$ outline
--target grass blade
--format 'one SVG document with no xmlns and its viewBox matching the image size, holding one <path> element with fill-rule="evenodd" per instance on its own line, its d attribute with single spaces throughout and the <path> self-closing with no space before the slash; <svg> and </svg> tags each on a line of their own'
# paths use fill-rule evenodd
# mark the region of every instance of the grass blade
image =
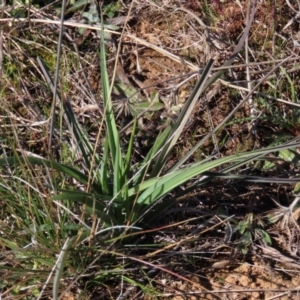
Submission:
<svg viewBox="0 0 300 300">
<path fill-rule="evenodd" d="M 72 238 L 67 238 L 66 242 L 65 243 L 57 260 L 56 265 L 56 270 L 53 285 L 53 300 L 57 300 L 58 298 L 60 282 L 60 280 L 62 276 L 67 255 L 72 244 L 74 242 L 77 237 L 75 236 Z"/>
<path fill-rule="evenodd" d="M 116 152 L 121 150 L 118 146 L 119 142 L 119 136 L 117 128 L 113 111 L 113 107 L 111 99 L 110 90 L 109 78 L 108 77 L 106 61 L 105 47 L 103 27 L 103 17 L 101 11 L 101 24 L 102 28 L 101 32 L 100 55 L 101 77 L 103 93 L 103 99 L 105 110 L 105 119 L 107 127 L 107 131 L 109 142 L 110 148 L 112 153 L 113 165 L 117 165 L 115 163 L 116 156 L 117 158 Z"/>
<path fill-rule="evenodd" d="M 165 195 L 173 189 L 177 187 L 196 176 L 197 176 L 216 167 L 218 167 L 226 163 L 245 161 L 247 159 L 251 157 L 255 157 L 260 154 L 267 154 L 272 152 L 290 148 L 290 145 L 282 145 L 280 146 L 270 147 L 268 148 L 245 153 L 243 153 L 226 157 L 216 160 L 207 162 L 203 164 L 202 162 L 191 165 L 161 177 L 153 178 L 144 182 L 139 186 L 129 190 L 129 196 L 139 191 L 145 191 L 138 197 L 137 203 L 150 204 L 154 202 L 160 198 Z M 300 146 L 300 141 L 294 145 Z"/>
<path fill-rule="evenodd" d="M 56 170 L 77 180 L 83 184 L 87 184 L 88 182 L 88 176 L 87 176 L 76 169 L 56 162 L 48 160 L 35 157 L 27 157 L 11 156 L 13 157 L 1 158 L 0 159 L 0 165 L 4 166 L 7 165 L 17 166 L 29 163 L 34 165 L 45 166 Z M 92 186 L 94 190 L 100 192 L 101 188 L 97 184 L 93 184 Z"/>
<path fill-rule="evenodd" d="M 105 48 L 104 36 L 103 17 L 102 10 L 101 13 L 101 25 L 102 29 L 101 31 L 100 54 L 101 76 L 103 95 L 103 99 L 105 110 L 105 117 L 107 132 L 107 137 L 109 142 L 109 146 L 111 153 L 111 157 L 114 170 L 114 174 L 113 191 L 115 197 L 119 192 L 124 183 L 124 167 L 123 163 L 121 150 L 120 145 L 120 140 L 119 133 L 117 128 L 113 110 L 113 106 L 111 98 L 110 89 L 109 79 L 107 70 Z"/>
<path fill-rule="evenodd" d="M 152 177 L 158 176 L 162 170 L 166 162 L 168 156 L 173 147 L 176 143 L 182 132 L 192 112 L 194 107 L 200 96 L 204 90 L 205 83 L 211 70 L 213 66 L 213 60 L 210 60 L 206 66 L 192 93 L 182 109 L 182 110 L 178 118 L 171 128 L 172 128 L 168 136 L 168 139 L 160 154 L 154 167 L 151 174 Z M 166 130 L 169 131 L 169 129 Z"/>
</svg>

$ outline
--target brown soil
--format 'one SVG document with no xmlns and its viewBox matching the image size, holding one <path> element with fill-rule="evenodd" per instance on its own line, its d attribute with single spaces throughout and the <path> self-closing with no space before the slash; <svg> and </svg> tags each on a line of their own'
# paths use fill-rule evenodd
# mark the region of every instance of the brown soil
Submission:
<svg viewBox="0 0 300 300">
<path fill-rule="evenodd" d="M 252 264 L 244 263 L 237 267 L 233 268 L 229 266 L 225 262 L 223 266 L 219 264 L 220 269 L 208 271 L 204 279 L 195 275 L 190 276 L 189 279 L 204 287 L 199 291 L 199 288 L 191 284 L 180 281 L 174 281 L 167 285 L 171 288 L 166 288 L 164 292 L 177 293 L 173 290 L 177 290 L 178 296 L 166 297 L 165 299 L 183 300 L 186 299 L 194 300 L 199 299 L 206 299 L 213 300 L 217 299 L 240 300 L 276 299 L 285 300 L 294 300 L 299 299 L 300 293 L 294 290 L 299 288 L 300 284 L 299 269 L 293 272 L 289 271 L 289 274 L 280 268 L 274 271 L 274 267 L 266 265 L 263 260 L 257 260 Z"/>
</svg>

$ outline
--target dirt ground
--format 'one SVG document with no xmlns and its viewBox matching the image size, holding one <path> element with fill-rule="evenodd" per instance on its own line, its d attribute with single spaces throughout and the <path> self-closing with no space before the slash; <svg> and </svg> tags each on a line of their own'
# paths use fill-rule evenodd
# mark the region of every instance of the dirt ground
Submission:
<svg viewBox="0 0 300 300">
<path fill-rule="evenodd" d="M 300 299 L 300 281 L 299 270 L 291 271 L 287 271 L 278 269 L 274 270 L 274 268 L 266 265 L 262 260 L 257 260 L 254 264 L 244 263 L 235 268 L 227 268 L 226 266 L 215 271 L 212 270 L 207 273 L 204 280 L 194 275 L 189 279 L 201 285 L 212 293 L 199 292 L 199 289 L 191 284 L 179 282 L 172 282 L 170 285 L 170 293 L 173 288 L 182 293 L 182 296 L 168 297 L 164 299 L 182 300 L 187 299 L 195 300 L 198 299 L 206 299 L 213 300 L 217 299 L 240 300 L 275 299 L 287 300 L 292 299 Z M 292 289 L 293 292 L 287 291 Z"/>
</svg>

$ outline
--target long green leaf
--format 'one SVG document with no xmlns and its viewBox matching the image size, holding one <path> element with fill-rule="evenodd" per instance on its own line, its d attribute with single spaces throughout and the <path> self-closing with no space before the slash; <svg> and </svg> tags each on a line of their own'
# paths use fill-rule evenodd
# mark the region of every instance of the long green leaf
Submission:
<svg viewBox="0 0 300 300">
<path fill-rule="evenodd" d="M 109 176 L 108 172 L 109 158 L 109 142 L 107 138 L 106 138 L 104 142 L 103 153 L 102 159 L 100 165 L 100 170 L 99 170 L 101 186 L 104 194 L 105 194 L 109 195 L 110 193 L 109 184 L 108 186 Z"/>
<path fill-rule="evenodd" d="M 210 181 L 214 178 L 221 178 L 229 180 L 238 180 L 250 182 L 276 183 L 281 184 L 286 183 L 291 184 L 299 182 L 299 178 L 284 178 L 268 177 L 252 176 L 242 175 L 228 174 L 229 172 L 239 168 L 243 165 L 247 165 L 247 163 L 259 159 L 263 160 L 260 158 L 263 154 L 260 155 L 256 155 L 236 163 L 236 162 L 232 165 L 223 169 L 219 172 L 213 172 L 207 171 L 202 173 L 203 177 L 198 181 L 177 194 L 176 195 L 175 199 L 178 198 L 178 199 L 194 190 L 198 187 Z"/>
<path fill-rule="evenodd" d="M 97 154 L 94 154 L 93 147 L 89 141 L 88 137 L 85 131 L 84 131 L 76 118 L 75 114 L 69 101 L 65 100 L 63 103 L 64 110 L 67 117 L 71 125 L 72 131 L 75 137 L 77 144 L 84 159 L 85 164 L 88 169 L 92 168 L 91 167 L 90 163 L 92 155 L 94 155 L 95 159 L 95 163 L 98 164 L 99 162 L 99 158 Z"/>
<path fill-rule="evenodd" d="M 136 129 L 137 122 L 136 118 L 134 119 L 133 128 L 131 134 L 130 140 L 128 146 L 126 155 L 124 163 L 124 178 L 123 195 L 124 199 L 128 199 L 128 191 L 129 187 L 128 182 L 131 169 L 130 167 L 131 165 L 131 161 L 133 150 L 135 133 Z M 129 201 L 125 201 L 126 210 L 126 214 L 127 216 L 130 212 L 130 205 Z"/>
<path fill-rule="evenodd" d="M 112 200 L 114 198 L 111 196 L 100 194 L 92 193 L 88 193 L 81 191 L 58 190 L 63 193 L 54 196 L 50 199 L 57 200 L 70 200 L 88 204 L 90 206 L 94 205 L 93 204 L 92 200 L 93 201 L 96 199 L 97 206 L 99 204 L 98 208 L 103 210 L 105 208 L 105 204 L 101 203 L 104 202 L 108 202 Z M 121 204 L 121 203 L 118 199 L 114 199 L 114 203 L 118 203 Z"/>
<path fill-rule="evenodd" d="M 281 72 L 285 75 L 290 85 L 291 95 L 292 102 L 295 102 L 296 104 L 297 101 L 295 89 L 295 85 L 293 81 L 287 72 L 285 68 L 281 67 L 280 68 Z"/>
<path fill-rule="evenodd" d="M 208 172 L 210 171 L 202 173 L 204 176 L 208 176 L 212 178 L 221 178 L 229 180 L 239 180 L 249 182 L 254 182 L 258 183 L 259 182 L 264 183 L 268 183 L 285 184 L 283 183 L 290 184 L 294 184 L 299 182 L 300 178 L 289 178 L 269 177 L 254 176 L 248 175 L 250 176 L 244 175 L 240 175 L 230 174 L 218 172 Z"/>
<path fill-rule="evenodd" d="M 204 90 L 204 86 L 209 74 L 211 69 L 213 66 L 213 60 L 210 60 L 206 66 L 194 89 L 189 98 L 183 107 L 175 123 L 171 125 L 172 129 L 169 134 L 166 142 L 152 171 L 151 176 L 152 177 L 158 176 L 162 170 L 166 162 L 168 156 L 170 152 L 176 143 L 178 139 L 182 133 L 187 122 L 200 96 Z"/>
<path fill-rule="evenodd" d="M 101 11 L 101 28 L 102 26 L 101 34 L 100 55 L 101 77 L 103 93 L 103 99 L 105 110 L 105 120 L 106 122 L 110 147 L 112 154 L 113 163 L 115 166 L 116 153 L 119 149 L 118 146 L 119 136 L 117 128 L 113 111 L 113 107 L 111 99 L 110 90 L 109 77 L 108 77 L 106 61 L 105 46 L 103 30 L 103 17 Z"/>
<path fill-rule="evenodd" d="M 13 156 L 12 157 L 2 158 L 0 158 L 0 166 L 10 165 L 17 166 L 28 163 L 35 165 L 44 166 L 54 169 L 63 173 L 77 180 L 83 184 L 87 184 L 88 182 L 88 176 L 87 176 L 76 169 L 56 162 L 36 157 L 26 156 L 28 157 Z M 93 183 L 92 188 L 96 191 L 100 192 L 101 191 L 101 187 L 97 184 Z"/>
<path fill-rule="evenodd" d="M 156 139 L 154 144 L 151 149 L 148 153 L 140 167 L 139 172 L 137 172 L 134 176 L 132 180 L 134 186 L 139 184 L 143 181 L 148 170 L 148 167 L 154 163 L 162 148 L 166 142 L 167 139 L 172 129 L 173 128 L 169 127 L 168 128 L 158 135 Z"/>
<path fill-rule="evenodd" d="M 66 98 L 63 102 L 60 98 L 59 93 L 55 89 L 53 81 L 51 77 L 48 69 L 43 60 L 38 56 L 37 60 L 41 69 L 52 92 L 52 93 L 56 95 L 56 100 L 58 103 L 62 103 L 65 114 L 64 117 L 67 124 L 69 128 L 70 134 L 74 134 L 77 145 L 85 162 L 85 163 L 89 170 L 91 168 L 90 163 L 90 158 L 93 153 L 93 148 L 89 141 L 87 135 L 78 122 L 75 115 L 70 102 Z M 99 161 L 99 157 L 96 154 L 95 158 L 97 164 Z"/>
<path fill-rule="evenodd" d="M 77 236 L 75 236 L 71 238 L 67 238 L 62 249 L 61 248 L 61 252 L 57 260 L 56 269 L 55 275 L 53 283 L 53 299 L 56 300 L 58 299 L 59 289 L 60 283 L 64 268 L 67 256 L 68 253 L 73 242 L 75 241 L 76 237 Z"/>
<path fill-rule="evenodd" d="M 109 79 L 107 71 L 105 48 L 104 36 L 103 17 L 101 10 L 101 33 L 100 54 L 101 76 L 102 85 L 103 93 L 103 100 L 105 108 L 105 117 L 107 132 L 107 136 L 109 143 L 111 154 L 112 163 L 114 170 L 114 174 L 113 191 L 115 197 L 119 192 L 121 187 L 124 183 L 124 167 L 121 150 L 119 133 L 117 128 L 115 119 L 113 111 L 113 106 L 111 98 L 110 89 Z"/>
<path fill-rule="evenodd" d="M 230 156 L 208 162 L 204 164 L 202 162 L 193 164 L 179 170 L 173 172 L 161 177 L 153 178 L 144 182 L 140 185 L 129 190 L 129 196 L 136 193 L 140 191 L 144 191 L 139 197 L 137 201 L 138 204 L 150 204 L 154 202 L 175 188 L 179 186 L 189 180 L 199 175 L 216 167 L 218 167 L 226 163 L 242 161 L 251 157 L 251 156 L 255 157 L 260 154 L 267 154 L 271 152 L 278 151 L 284 149 L 288 149 L 291 145 L 285 145 L 283 146 L 277 146 L 268 148 L 240 154 Z M 294 144 L 300 147 L 300 142 Z"/>
</svg>

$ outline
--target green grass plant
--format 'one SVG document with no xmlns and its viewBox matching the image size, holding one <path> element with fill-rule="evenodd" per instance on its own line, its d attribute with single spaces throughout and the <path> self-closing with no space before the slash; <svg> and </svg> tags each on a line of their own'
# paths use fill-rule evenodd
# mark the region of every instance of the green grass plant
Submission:
<svg viewBox="0 0 300 300">
<path fill-rule="evenodd" d="M 169 162 L 174 158 L 173 153 L 198 100 L 223 74 L 224 69 L 211 76 L 213 61 L 208 61 L 191 94 L 176 118 L 159 133 L 147 155 L 137 162 L 133 160 L 138 119 L 154 105 L 153 110 L 162 108 L 161 104 L 155 96 L 156 103 L 146 103 L 145 99 L 138 105 L 130 103 L 133 117 L 131 133 L 125 146 L 121 142 L 124 137 L 118 125 L 111 94 L 114 85 L 109 80 L 106 56 L 103 16 L 99 15 L 102 25 L 99 58 L 101 69 L 102 97 L 104 110 L 95 145 L 90 142 L 87 132 L 81 125 L 68 99 L 60 101 L 65 119 L 77 149 L 62 149 L 62 158 L 59 162 L 50 153 L 48 158 L 30 155 L 23 151 L 17 151 L 18 137 L 16 132 L 9 148 L 10 152 L 5 149 L 0 158 L 1 173 L 0 182 L 0 191 L 4 207 L 2 212 L 8 215 L 6 221 L 2 220 L 1 229 L 0 245 L 6 254 L 13 259 L 0 266 L 1 275 L 0 280 L 5 294 L 12 294 L 25 299 L 29 294 L 40 300 L 48 293 L 51 285 L 53 299 L 57 300 L 63 288 L 62 278 L 76 277 L 72 283 L 80 279 L 97 260 L 101 261 L 103 270 L 91 280 L 102 282 L 110 276 L 102 256 L 107 255 L 106 263 L 115 262 L 116 255 L 122 257 L 122 253 L 116 252 L 127 242 L 134 244 L 136 232 L 146 227 L 154 220 L 162 216 L 166 210 L 184 196 L 188 197 L 189 192 L 218 177 L 227 179 L 260 182 L 291 182 L 290 179 L 267 178 L 232 174 L 232 172 L 257 161 L 268 161 L 268 155 L 272 153 L 280 153 L 279 158 L 290 160 L 284 154 L 291 154 L 293 149 L 300 146 L 300 142 L 295 140 L 252 151 L 221 157 L 212 155 L 202 159 L 198 154 L 197 161 L 190 163 L 190 157 L 199 151 L 205 142 L 221 128 L 225 126 L 236 110 L 244 104 L 266 78 L 262 78 L 253 89 L 223 122 L 205 136 L 186 154 L 179 158 L 170 166 Z M 245 220 L 235 222 L 235 228 L 241 236 L 240 243 L 243 254 L 247 252 L 253 240 L 259 236 L 267 244 L 271 243 L 270 237 L 263 229 L 254 227 L 253 214 L 250 213 Z M 230 66 L 241 50 L 245 39 L 248 35 L 254 15 L 254 9 L 245 31 L 233 53 L 224 66 Z M 149 293 L 156 294 L 151 287 L 147 287 L 123 274 L 120 264 L 110 272 Z M 58 99 L 60 98 L 45 67 L 44 70 L 49 86 Z M 77 154 L 81 156 L 81 163 L 76 166 L 71 158 Z M 54 134 L 50 130 L 50 139 Z M 98 256 L 93 257 L 95 250 Z M 42 69 L 43 62 L 39 60 Z M 273 73 L 279 64 L 269 74 Z M 291 93 L 295 96 L 295 89 Z"/>
</svg>

